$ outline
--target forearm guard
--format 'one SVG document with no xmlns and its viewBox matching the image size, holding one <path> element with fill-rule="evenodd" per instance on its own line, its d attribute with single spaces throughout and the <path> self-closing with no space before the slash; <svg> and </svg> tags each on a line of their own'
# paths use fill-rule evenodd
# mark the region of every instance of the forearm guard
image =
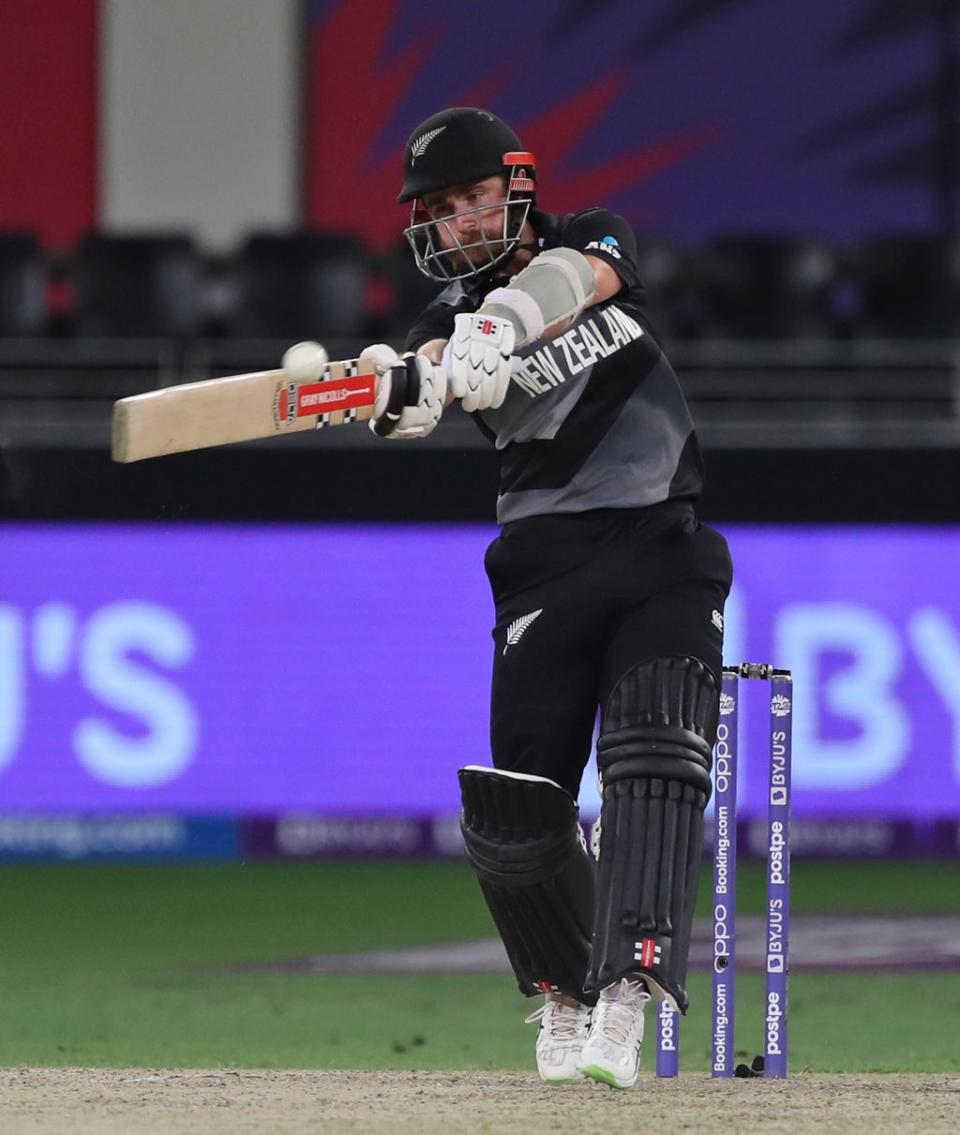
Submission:
<svg viewBox="0 0 960 1135">
<path fill-rule="evenodd" d="M 508 319 L 514 326 L 516 333 L 515 349 L 540 339 L 558 325 L 574 318 L 589 304 L 596 292 L 593 271 L 587 258 L 579 251 L 567 247 L 543 251 L 511 280 L 507 287 L 495 289 L 488 294 L 479 312 Z"/>
</svg>

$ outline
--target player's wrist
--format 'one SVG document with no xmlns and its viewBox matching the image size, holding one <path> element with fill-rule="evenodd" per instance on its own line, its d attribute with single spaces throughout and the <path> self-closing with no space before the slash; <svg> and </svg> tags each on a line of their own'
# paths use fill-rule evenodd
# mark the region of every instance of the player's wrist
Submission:
<svg viewBox="0 0 960 1135">
<path fill-rule="evenodd" d="M 477 313 L 507 320 L 512 324 L 515 334 L 514 350 L 542 337 L 545 325 L 543 315 L 535 299 L 522 289 L 504 287 L 493 290 L 488 295 Z"/>
</svg>

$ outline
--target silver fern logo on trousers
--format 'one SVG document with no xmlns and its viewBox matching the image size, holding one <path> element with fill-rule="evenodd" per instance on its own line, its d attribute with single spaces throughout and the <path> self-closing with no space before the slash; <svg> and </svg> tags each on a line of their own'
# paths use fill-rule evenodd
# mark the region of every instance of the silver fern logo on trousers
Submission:
<svg viewBox="0 0 960 1135">
<path fill-rule="evenodd" d="M 505 655 L 510 646 L 517 644 L 530 626 L 538 617 L 542 613 L 543 609 L 538 609 L 515 620 L 507 627 L 506 642 L 502 653 Z"/>
</svg>

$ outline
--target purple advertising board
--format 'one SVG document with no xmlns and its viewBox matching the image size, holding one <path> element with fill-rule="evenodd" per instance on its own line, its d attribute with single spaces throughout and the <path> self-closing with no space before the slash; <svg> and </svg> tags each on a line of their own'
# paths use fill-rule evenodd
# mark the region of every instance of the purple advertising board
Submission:
<svg viewBox="0 0 960 1135">
<path fill-rule="evenodd" d="M 492 608 L 482 567 L 483 549 L 496 532 L 485 526 L 0 524 L 0 815 L 78 813 L 268 816 L 289 812 L 349 817 L 433 817 L 457 813 L 457 765 L 488 762 L 487 706 Z M 799 818 L 930 820 L 960 815 L 960 529 L 728 527 L 737 579 L 726 613 L 726 661 L 772 661 L 795 672 L 793 813 Z M 743 820 L 762 818 L 765 704 L 759 688 L 743 694 L 740 803 Z M 592 775 L 587 775 L 582 800 L 586 815 L 597 809 Z"/>
</svg>

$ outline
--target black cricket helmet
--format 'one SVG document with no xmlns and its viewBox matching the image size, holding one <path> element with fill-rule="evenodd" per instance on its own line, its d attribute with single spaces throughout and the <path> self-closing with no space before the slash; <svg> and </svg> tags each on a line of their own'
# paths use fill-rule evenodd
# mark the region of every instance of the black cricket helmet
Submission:
<svg viewBox="0 0 960 1135">
<path fill-rule="evenodd" d="M 517 247 L 529 211 L 535 203 L 536 175 L 533 155 L 525 150 L 513 129 L 493 113 L 479 108 L 450 107 L 426 119 L 412 133 L 404 150 L 404 180 L 398 202 L 412 202 L 411 224 L 405 231 L 420 270 L 433 279 L 444 281 L 485 274 L 507 259 Z M 505 177 L 507 199 L 492 206 L 483 206 L 440 218 L 431 215 L 422 203 L 427 194 L 452 187 L 476 183 L 497 175 Z M 477 223 L 461 234 L 451 222 L 472 215 Z M 495 235 L 491 235 L 489 221 L 494 212 L 499 212 Z"/>
</svg>

